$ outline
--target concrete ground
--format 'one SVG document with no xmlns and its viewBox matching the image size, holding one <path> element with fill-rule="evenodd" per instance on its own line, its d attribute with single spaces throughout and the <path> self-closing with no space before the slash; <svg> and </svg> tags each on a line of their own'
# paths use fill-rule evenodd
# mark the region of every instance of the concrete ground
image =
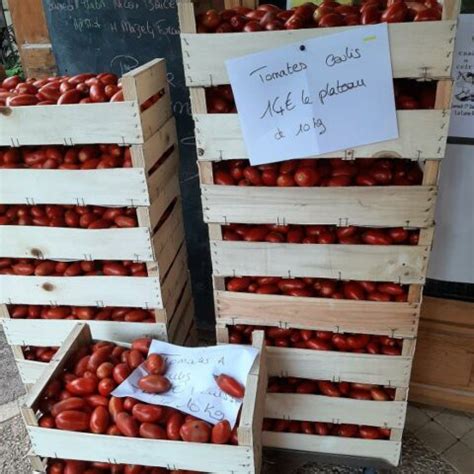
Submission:
<svg viewBox="0 0 474 474">
<path fill-rule="evenodd" d="M 474 473 L 474 416 L 446 410 L 410 405 L 407 417 L 407 427 L 403 441 L 402 462 L 398 468 L 389 471 L 382 469 L 366 469 L 354 460 L 344 460 L 345 464 L 341 464 L 341 459 L 329 459 L 302 453 L 273 451 L 264 453 L 265 466 L 264 471 L 268 474 L 311 474 L 315 473 L 336 474 L 389 472 L 399 474 L 448 474 L 455 473 L 470 474 Z M 25 392 L 17 371 L 12 354 L 0 329 L 0 474 L 23 474 L 30 473 L 31 469 L 26 455 L 29 449 L 28 437 L 19 414 L 19 407 Z"/>
</svg>

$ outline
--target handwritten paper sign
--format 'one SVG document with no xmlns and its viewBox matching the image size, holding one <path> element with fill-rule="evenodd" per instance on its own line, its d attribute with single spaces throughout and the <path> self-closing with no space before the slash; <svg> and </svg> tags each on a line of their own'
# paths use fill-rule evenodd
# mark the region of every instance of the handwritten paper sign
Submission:
<svg viewBox="0 0 474 474">
<path fill-rule="evenodd" d="M 353 29 L 349 31 L 308 40 L 283 47 L 229 60 L 226 64 L 236 103 L 249 158 L 252 165 L 281 161 L 293 158 L 312 156 L 397 138 L 398 130 L 395 106 L 387 24 L 381 24 Z"/>
<path fill-rule="evenodd" d="M 464 14 L 458 16 L 458 25 L 457 29 L 453 69 L 454 81 L 455 79 L 449 135 L 455 137 L 474 138 L 474 14 Z"/>
<path fill-rule="evenodd" d="M 230 345 L 196 348 L 181 347 L 160 341 L 153 340 L 148 354 L 157 353 L 166 358 L 167 370 L 165 376 L 170 380 L 172 387 L 168 392 L 161 394 L 148 394 L 138 388 L 138 380 L 147 374 L 142 365 L 133 371 L 129 377 L 111 393 L 116 397 L 132 397 L 147 403 L 172 407 L 213 424 L 225 419 L 234 427 L 242 401 L 229 396 L 220 390 L 215 381 L 214 375 L 226 374 L 231 376 L 245 386 L 248 374 L 259 351 L 251 346 Z"/>
</svg>

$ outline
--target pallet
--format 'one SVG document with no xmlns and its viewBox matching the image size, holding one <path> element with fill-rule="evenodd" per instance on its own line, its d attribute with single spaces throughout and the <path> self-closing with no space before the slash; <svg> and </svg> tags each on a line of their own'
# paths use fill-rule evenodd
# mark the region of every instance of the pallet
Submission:
<svg viewBox="0 0 474 474">
<path fill-rule="evenodd" d="M 169 88 L 166 79 L 166 67 L 164 59 L 156 59 L 123 75 L 121 79 L 125 98 L 124 102 L 110 103 L 9 107 L 0 107 L 0 146 L 15 146 L 57 144 L 62 145 L 107 143 L 132 144 L 143 144 L 171 117 L 171 102 Z M 141 106 L 145 101 L 157 95 L 161 96 L 154 104 L 142 111 Z"/>
<path fill-rule="evenodd" d="M 271 31 L 251 33 L 196 34 L 195 14 L 201 9 L 200 2 L 193 3 L 188 0 L 181 0 L 178 4 L 181 29 L 181 40 L 186 83 L 191 89 L 191 96 L 196 127 L 196 138 L 198 159 L 204 161 L 215 161 L 248 157 L 242 134 L 238 114 L 208 114 L 203 88 L 223 84 L 229 84 L 225 60 L 310 39 L 350 30 L 358 27 L 314 28 L 285 31 Z M 388 24 L 393 77 L 425 80 L 438 80 L 450 82 L 456 25 L 455 16 L 451 14 L 451 2 L 446 2 L 443 21 L 419 23 Z M 440 160 L 444 156 L 448 131 L 449 113 L 449 104 L 437 104 L 434 110 L 398 110 L 399 139 L 392 140 L 321 155 L 317 158 L 344 157 L 348 159 L 385 156 L 401 158 Z"/>
<path fill-rule="evenodd" d="M 133 464 L 167 467 L 171 469 L 188 469 L 209 472 L 259 472 L 261 460 L 261 451 L 260 434 L 263 415 L 263 394 L 267 380 L 265 370 L 265 352 L 257 358 L 247 380 L 246 389 L 238 432 L 239 445 L 235 446 L 167 441 L 120 437 L 47 429 L 39 427 L 35 413 L 41 396 L 49 381 L 59 374 L 74 352 L 82 346 L 92 341 L 90 330 L 86 325 L 79 324 L 73 329 L 54 359 L 32 389 L 22 411 L 35 456 Z M 262 351 L 263 347 L 263 334 L 259 333 L 255 345 Z M 183 448 L 187 454 L 183 457 Z"/>
</svg>

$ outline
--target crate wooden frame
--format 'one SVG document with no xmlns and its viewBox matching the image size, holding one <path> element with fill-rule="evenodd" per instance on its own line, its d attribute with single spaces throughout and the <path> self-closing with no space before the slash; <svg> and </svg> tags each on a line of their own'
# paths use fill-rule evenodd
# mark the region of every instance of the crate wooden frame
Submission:
<svg viewBox="0 0 474 474">
<path fill-rule="evenodd" d="M 405 422 L 409 381 L 412 362 L 412 357 L 406 355 L 394 356 L 348 353 L 333 351 L 318 351 L 306 349 L 267 347 L 267 368 L 269 377 L 295 377 L 319 380 L 344 381 L 355 383 L 367 383 L 388 386 L 396 389 L 396 396 L 394 401 L 381 402 L 328 397 L 319 395 L 287 394 L 267 393 L 265 401 L 265 416 L 271 418 L 338 423 L 345 423 L 384 427 L 392 429 L 391 440 L 377 440 L 355 439 L 347 440 L 341 437 L 295 434 L 289 433 L 263 432 L 263 445 L 267 447 L 319 452 L 330 454 L 361 456 L 371 458 L 382 459 L 392 465 L 398 465 L 401 449 L 401 433 Z M 217 341 L 223 343 L 228 342 L 228 328 L 219 322 L 217 326 Z M 244 323 L 236 319 L 235 324 Z"/>
<path fill-rule="evenodd" d="M 195 13 L 199 13 L 206 5 L 188 0 L 179 0 L 178 7 L 181 29 L 181 40 L 186 83 L 191 89 L 193 116 L 196 126 L 196 139 L 199 161 L 215 161 L 248 157 L 243 139 L 238 114 L 207 114 L 206 101 L 203 88 L 223 84 L 230 84 L 224 62 L 228 59 L 308 39 L 350 30 L 358 27 L 318 28 L 272 32 L 204 34 L 196 32 Z M 393 78 L 416 78 L 420 80 L 450 80 L 451 73 L 456 21 L 449 13 L 451 8 L 448 1 L 441 22 L 388 24 Z M 449 123 L 449 105 L 437 104 L 434 110 L 398 110 L 399 139 L 371 144 L 321 155 L 317 158 L 343 157 L 347 159 L 387 156 L 402 158 L 440 160 L 444 156 Z M 205 50 L 213 51 L 212 55 L 202 55 Z"/>
<path fill-rule="evenodd" d="M 59 105 L 14 107 L 0 107 L 0 146 L 46 145 L 58 144 L 62 145 L 106 143 L 139 144 L 146 142 L 170 117 L 171 103 L 169 88 L 166 82 L 166 67 L 164 59 L 156 59 L 123 75 L 121 79 L 125 101 L 112 103 Z M 141 112 L 142 103 L 160 91 L 162 92 L 162 97 L 148 108 Z M 157 90 L 155 86 L 157 81 L 163 85 L 163 90 Z"/>
<path fill-rule="evenodd" d="M 22 413 L 32 444 L 32 451 L 38 457 L 58 457 L 62 458 L 168 467 L 172 469 L 189 469 L 210 472 L 243 472 L 252 473 L 259 472 L 261 461 L 261 445 L 260 440 L 263 415 L 263 393 L 266 387 L 265 352 L 263 348 L 263 333 L 256 333 L 255 345 L 261 351 L 254 364 L 247 380 L 246 389 L 238 432 L 239 446 L 218 445 L 195 443 L 185 443 L 174 441 L 150 440 L 139 438 L 128 438 L 39 428 L 35 413 L 42 393 L 50 380 L 60 372 L 73 352 L 83 345 L 88 343 L 92 340 L 90 331 L 87 325 L 79 324 L 74 328 L 53 360 L 32 389 L 25 403 Z M 182 456 L 184 447 L 188 455 Z"/>
</svg>

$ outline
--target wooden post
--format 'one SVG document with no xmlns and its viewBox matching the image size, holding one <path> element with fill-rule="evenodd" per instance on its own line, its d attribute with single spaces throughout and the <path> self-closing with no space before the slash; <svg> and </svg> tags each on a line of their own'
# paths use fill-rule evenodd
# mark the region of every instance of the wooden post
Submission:
<svg viewBox="0 0 474 474">
<path fill-rule="evenodd" d="M 44 13 L 42 0 L 9 0 L 9 8 L 11 13 L 14 31 L 25 76 L 38 78 L 47 77 L 55 74 L 57 72 L 55 59 L 53 55 L 48 29 Z"/>
</svg>

